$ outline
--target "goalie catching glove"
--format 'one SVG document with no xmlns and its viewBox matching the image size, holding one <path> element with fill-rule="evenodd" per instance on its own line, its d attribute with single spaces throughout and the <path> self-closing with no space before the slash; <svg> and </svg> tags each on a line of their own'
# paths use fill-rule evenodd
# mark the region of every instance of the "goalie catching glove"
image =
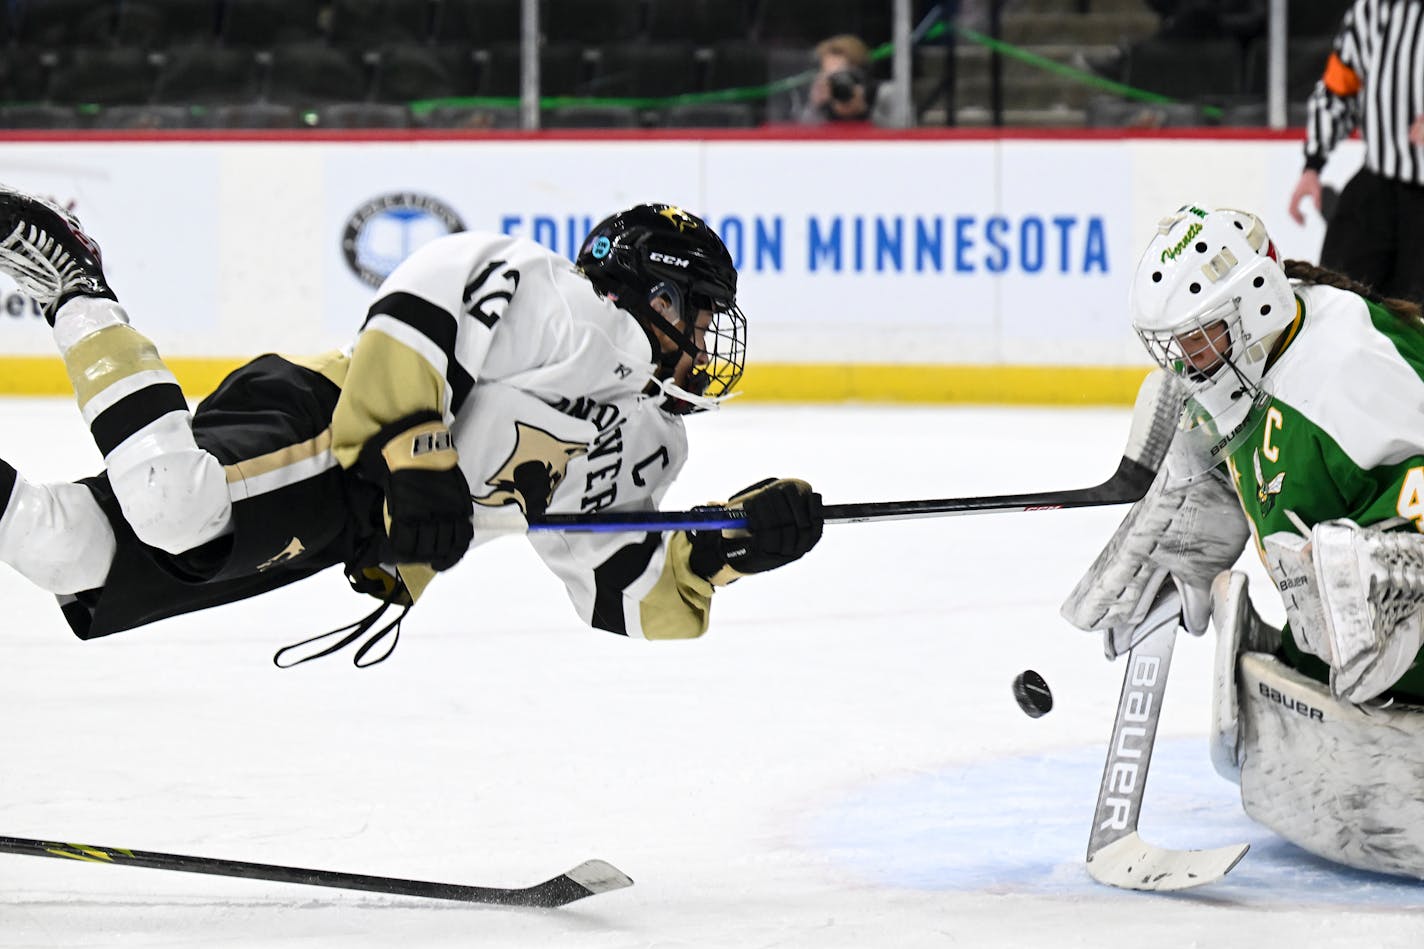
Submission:
<svg viewBox="0 0 1424 949">
<path fill-rule="evenodd" d="M 381 552 L 382 561 L 400 564 L 428 564 L 438 572 L 451 568 L 461 559 L 473 538 L 473 504 L 468 484 L 458 465 L 458 455 L 447 427 L 437 411 L 415 413 L 384 427 L 365 444 L 357 464 L 362 475 L 381 488 L 385 499 L 385 520 L 389 546 Z"/>
<path fill-rule="evenodd" d="M 724 505 L 709 505 L 744 510 L 747 516 L 744 529 L 689 531 L 691 546 L 689 562 L 693 572 L 716 585 L 725 585 L 744 575 L 768 571 L 797 560 L 815 546 L 823 534 L 822 498 L 806 482 L 794 479 L 765 479 L 738 492 Z"/>
<path fill-rule="evenodd" d="M 1332 695 L 1358 705 L 1386 692 L 1412 665 L 1424 641 L 1424 538 L 1413 532 L 1392 532 L 1342 519 L 1320 522 L 1304 536 L 1283 532 L 1267 536 L 1263 541 L 1269 570 L 1282 595 L 1292 636 L 1300 649 L 1329 663 Z"/>
<path fill-rule="evenodd" d="M 1104 653 L 1111 659 L 1134 647 L 1133 632 L 1149 610 L 1160 587 L 1171 579 L 1182 594 L 1184 623 L 1191 634 L 1204 634 L 1210 617 L 1210 585 L 1215 576 L 1235 563 L 1249 538 L 1249 528 L 1233 490 L 1212 471 L 1186 479 L 1173 478 L 1170 465 L 1165 463 L 1145 496 L 1133 506 L 1111 539 L 1063 604 L 1060 614 L 1078 629 L 1104 632 Z"/>
</svg>

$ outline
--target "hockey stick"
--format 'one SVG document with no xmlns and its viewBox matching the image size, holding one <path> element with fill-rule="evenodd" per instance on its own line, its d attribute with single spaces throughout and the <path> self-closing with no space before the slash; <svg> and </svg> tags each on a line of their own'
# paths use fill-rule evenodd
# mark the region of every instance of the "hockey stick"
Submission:
<svg viewBox="0 0 1424 949">
<path fill-rule="evenodd" d="M 1089 874 L 1098 882 L 1117 887 L 1140 890 L 1169 891 L 1186 889 L 1217 881 L 1233 868 L 1248 850 L 1249 844 L 1232 845 L 1211 850 L 1172 850 L 1159 848 L 1141 839 L 1137 826 L 1182 606 L 1179 592 L 1169 580 L 1135 632 L 1145 634 L 1129 652 L 1117 713 L 1096 805 L 1095 818 L 1086 856 Z"/>
<path fill-rule="evenodd" d="M 7 837 L 0 837 L 0 853 L 69 859 L 97 863 L 186 872 L 455 901 L 525 907 L 558 907 L 595 894 L 630 886 L 634 881 L 603 860 L 591 860 L 537 885 L 521 888 L 484 887 L 430 882 L 219 859 Z"/>
<path fill-rule="evenodd" d="M 1174 380 L 1156 371 L 1148 375 L 1137 398 L 1126 448 L 1116 471 L 1109 479 L 1093 487 L 1022 494 L 979 497 L 823 505 L 824 523 L 834 524 L 974 514 L 1033 511 L 1114 505 L 1139 501 L 1152 483 L 1174 433 L 1181 408 L 1181 399 L 1174 397 Z M 542 514 L 526 519 L 514 506 L 476 512 L 475 529 L 496 532 L 657 532 L 690 528 L 711 529 L 734 529 L 742 525 L 746 516 L 742 510 L 717 507 L 669 512 L 608 512 L 592 514 Z"/>
</svg>

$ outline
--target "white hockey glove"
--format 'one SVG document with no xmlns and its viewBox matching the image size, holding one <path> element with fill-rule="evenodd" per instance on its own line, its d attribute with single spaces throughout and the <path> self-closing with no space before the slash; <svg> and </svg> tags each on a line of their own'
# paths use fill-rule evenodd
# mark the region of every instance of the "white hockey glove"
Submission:
<svg viewBox="0 0 1424 949">
<path fill-rule="evenodd" d="M 1153 603 L 1157 591 L 1171 578 L 1181 592 L 1185 625 L 1192 634 L 1204 634 L 1210 617 L 1210 585 L 1215 576 L 1235 563 L 1249 538 L 1249 528 L 1232 488 L 1212 471 L 1183 480 L 1172 476 L 1170 456 L 1145 496 L 1132 507 L 1111 539 L 1065 601 L 1060 612 L 1067 621 L 1080 629 L 1104 632 L 1104 653 L 1111 659 L 1133 648 L 1132 633 Z"/>
<path fill-rule="evenodd" d="M 1311 528 L 1309 539 L 1290 534 L 1274 534 L 1265 539 L 1269 567 L 1282 593 L 1296 645 L 1330 663 L 1332 692 L 1337 698 L 1359 704 L 1381 695 L 1409 669 L 1424 642 L 1424 537 L 1414 533 L 1385 531 L 1341 519 L 1323 522 Z"/>
</svg>

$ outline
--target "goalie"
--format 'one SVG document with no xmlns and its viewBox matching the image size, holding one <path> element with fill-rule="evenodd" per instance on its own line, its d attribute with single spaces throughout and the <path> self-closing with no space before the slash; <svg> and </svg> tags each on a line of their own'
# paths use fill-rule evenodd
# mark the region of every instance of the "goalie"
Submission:
<svg viewBox="0 0 1424 949">
<path fill-rule="evenodd" d="M 104 276 L 97 248 L 68 212 L 31 196 L 0 188 L 0 266 L 41 303 L 106 468 L 102 474 L 75 484 L 36 484 L 0 461 L 0 559 L 59 599 L 78 637 L 89 639 L 272 590 L 338 564 L 358 591 L 379 596 L 383 604 L 339 643 L 295 662 L 339 648 L 371 630 L 387 606 L 410 606 L 436 574 L 455 566 L 476 538 L 475 508 L 515 505 L 525 514 L 655 509 L 687 458 L 684 416 L 717 406 L 736 386 L 744 365 L 745 319 L 735 301 L 737 273 L 725 245 L 700 218 L 668 205 L 641 205 L 610 216 L 589 234 L 575 264 L 530 241 L 497 234 L 457 233 L 422 246 L 387 277 L 352 348 L 314 358 L 263 355 L 236 370 L 193 413 L 152 343 L 133 329 Z M 537 553 L 562 581 L 583 621 L 614 633 L 648 639 L 691 638 L 706 631 L 714 589 L 743 575 L 771 570 L 801 558 L 821 537 L 820 499 L 803 480 L 767 478 L 727 502 L 745 509 L 747 530 L 638 534 L 530 535 Z M 397 618 L 361 644 L 356 662 L 398 622 Z"/>
<path fill-rule="evenodd" d="M 1210 621 L 1219 632 L 1213 758 L 1219 770 L 1240 782 L 1245 812 L 1310 852 L 1360 868 L 1424 877 L 1424 806 L 1417 791 L 1424 758 L 1424 678 L 1424 535 L 1424 324 L 1417 304 L 1381 297 L 1340 275 L 1298 261 L 1281 261 L 1261 221 L 1251 213 L 1186 206 L 1161 221 L 1133 276 L 1129 308 L 1134 328 L 1156 363 L 1177 379 L 1186 395 L 1181 424 L 1153 486 L 1133 508 L 1063 606 L 1063 616 L 1078 628 L 1103 632 L 1109 658 L 1131 649 L 1134 629 L 1164 582 L 1179 586 L 1187 630 L 1202 635 Z M 1252 538 L 1284 602 L 1287 625 L 1280 631 L 1261 621 L 1250 605 L 1245 574 L 1228 572 Z"/>
</svg>

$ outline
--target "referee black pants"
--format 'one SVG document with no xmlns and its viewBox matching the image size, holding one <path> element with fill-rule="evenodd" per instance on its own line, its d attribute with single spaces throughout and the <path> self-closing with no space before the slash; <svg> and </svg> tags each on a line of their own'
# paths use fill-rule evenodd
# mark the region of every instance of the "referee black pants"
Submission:
<svg viewBox="0 0 1424 949">
<path fill-rule="evenodd" d="M 1424 303 L 1424 187 L 1385 178 L 1362 168 L 1344 188 L 1328 224 L 1320 257 L 1321 266 L 1341 273 L 1372 288 L 1380 295 Z"/>
</svg>

